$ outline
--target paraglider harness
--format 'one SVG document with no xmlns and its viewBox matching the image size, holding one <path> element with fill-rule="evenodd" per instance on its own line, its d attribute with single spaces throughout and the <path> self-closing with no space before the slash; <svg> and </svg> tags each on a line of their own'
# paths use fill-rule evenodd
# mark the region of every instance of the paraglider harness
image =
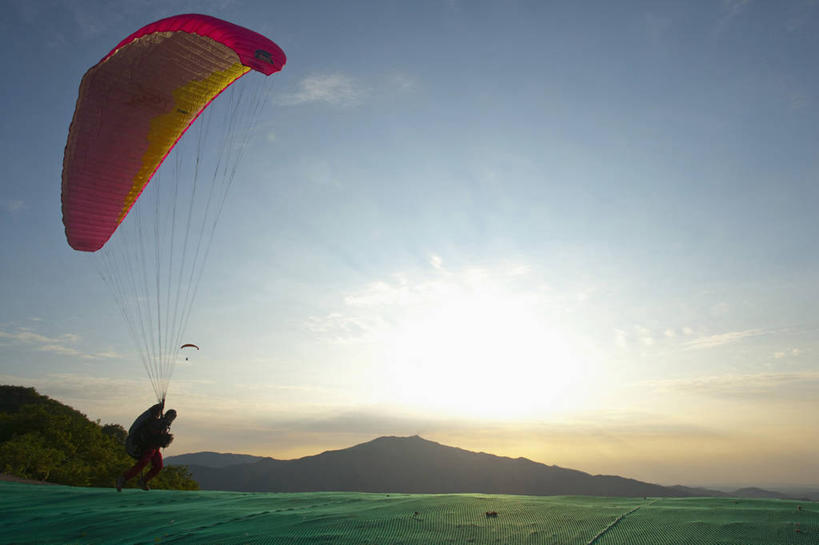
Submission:
<svg viewBox="0 0 819 545">
<path fill-rule="evenodd" d="M 133 458 L 139 460 L 146 449 L 165 448 L 173 441 L 173 435 L 169 432 L 169 428 L 176 416 L 176 412 L 172 409 L 163 415 L 164 403 L 164 398 L 161 402 L 151 407 L 140 415 L 133 423 L 129 429 L 125 444 L 126 453 Z"/>
</svg>

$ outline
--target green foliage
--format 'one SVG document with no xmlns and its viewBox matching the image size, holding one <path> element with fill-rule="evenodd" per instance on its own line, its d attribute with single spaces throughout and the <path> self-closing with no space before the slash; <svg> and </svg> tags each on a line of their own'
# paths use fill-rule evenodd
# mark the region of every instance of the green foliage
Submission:
<svg viewBox="0 0 819 545">
<path fill-rule="evenodd" d="M 92 423 L 84 414 L 38 393 L 32 388 L 0 386 L 0 472 L 24 478 L 77 486 L 113 486 L 118 476 L 135 462 L 125 452 L 123 447 L 127 433 L 121 425 Z M 191 490 L 199 487 L 185 467 L 167 467 L 151 483 L 152 487 L 159 488 Z"/>
<path fill-rule="evenodd" d="M 38 432 L 31 432 L 16 436 L 0 445 L 0 467 L 3 472 L 27 478 L 38 480 L 48 480 L 50 473 L 64 461 L 64 454 L 58 449 L 49 447 L 46 438 Z"/>
<path fill-rule="evenodd" d="M 106 424 L 102 426 L 102 433 L 116 440 L 120 444 L 124 446 L 125 444 L 128 432 L 124 427 L 118 424 Z"/>
</svg>

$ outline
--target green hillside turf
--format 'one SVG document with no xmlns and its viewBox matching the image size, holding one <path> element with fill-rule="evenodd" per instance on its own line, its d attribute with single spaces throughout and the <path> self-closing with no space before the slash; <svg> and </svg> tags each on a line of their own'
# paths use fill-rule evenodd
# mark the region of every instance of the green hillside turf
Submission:
<svg viewBox="0 0 819 545">
<path fill-rule="evenodd" d="M 543 497 L 475 494 L 427 495 L 344 493 L 249 493 L 204 491 L 124 490 L 121 494 L 112 489 L 53 486 L 0 482 L 0 544 L 33 544 L 264 544 L 415 545 L 454 544 L 654 545 L 671 544 L 703 545 L 720 544 L 764 545 L 819 544 L 819 503 L 779 500 L 738 500 L 718 498 L 649 498 Z M 497 511 L 497 517 L 486 517 L 486 511 Z"/>
</svg>

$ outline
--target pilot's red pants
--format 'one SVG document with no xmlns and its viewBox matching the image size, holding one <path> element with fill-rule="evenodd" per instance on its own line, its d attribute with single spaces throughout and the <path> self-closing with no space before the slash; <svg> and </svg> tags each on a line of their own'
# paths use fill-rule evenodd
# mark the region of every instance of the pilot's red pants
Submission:
<svg viewBox="0 0 819 545">
<path fill-rule="evenodd" d="M 125 479 L 128 480 L 136 476 L 150 461 L 151 465 L 151 470 L 144 476 L 144 481 L 147 482 L 159 473 L 163 467 L 163 460 L 162 455 L 159 449 L 146 449 L 138 461 L 127 471 L 124 474 Z"/>
</svg>

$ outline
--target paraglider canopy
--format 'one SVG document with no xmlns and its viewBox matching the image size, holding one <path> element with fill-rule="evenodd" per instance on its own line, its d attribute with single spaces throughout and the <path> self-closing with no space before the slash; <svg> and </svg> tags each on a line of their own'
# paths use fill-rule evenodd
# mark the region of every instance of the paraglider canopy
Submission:
<svg viewBox="0 0 819 545">
<path fill-rule="evenodd" d="M 76 250 L 95 252 L 103 246 L 124 219 L 160 165 L 182 135 L 214 98 L 237 79 L 252 69 L 268 75 L 281 70 L 286 61 L 285 53 L 271 40 L 253 31 L 207 15 L 189 14 L 174 16 L 149 24 L 123 40 L 83 77 L 64 155 L 62 183 L 63 220 L 69 245 Z"/>
</svg>

